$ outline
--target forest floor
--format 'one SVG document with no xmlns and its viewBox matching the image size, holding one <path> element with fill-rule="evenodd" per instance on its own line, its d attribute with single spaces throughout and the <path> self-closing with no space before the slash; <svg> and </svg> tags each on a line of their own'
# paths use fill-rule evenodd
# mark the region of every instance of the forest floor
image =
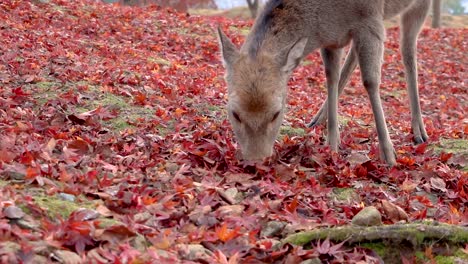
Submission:
<svg viewBox="0 0 468 264">
<path fill-rule="evenodd" d="M 313 241 L 303 246 L 279 243 L 291 234 L 320 228 L 348 226 L 355 215 L 367 206 L 374 206 L 381 214 L 384 225 L 400 223 L 402 219 L 389 212 L 388 206 L 406 214 L 405 222 L 414 223 L 429 220 L 464 227 L 468 225 L 468 92 L 468 28 L 422 29 L 418 46 L 420 94 L 423 117 L 429 136 L 429 142 L 416 146 L 412 142 L 409 107 L 398 42 L 399 28 L 388 27 L 383 69 L 381 93 L 390 133 L 398 156 L 397 165 L 391 168 L 380 161 L 372 113 L 357 71 L 352 77 L 339 105 L 341 140 L 340 151 L 333 154 L 325 144 L 325 127 L 311 129 L 304 126 L 317 111 L 326 96 L 324 72 L 318 51 L 310 54 L 294 72 L 289 83 L 288 111 L 275 147 L 275 156 L 264 163 L 242 163 L 235 158 L 237 145 L 226 117 L 226 91 L 215 28 L 219 25 L 239 46 L 251 26 L 251 21 L 215 16 L 210 17 L 184 14 L 157 7 L 125 7 L 88 0 L 32 0 L 0 1 L 0 263 L 301 263 L 380 263 L 388 245 L 368 243 L 349 245 L 327 240 Z M 400 251 L 394 259 L 399 263 L 466 263 L 468 256 L 466 243 L 446 248 L 427 240 L 422 248 Z"/>
</svg>

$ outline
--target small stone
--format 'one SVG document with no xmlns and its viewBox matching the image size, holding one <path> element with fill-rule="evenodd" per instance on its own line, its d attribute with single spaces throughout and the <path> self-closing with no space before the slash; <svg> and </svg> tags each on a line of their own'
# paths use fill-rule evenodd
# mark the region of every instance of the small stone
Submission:
<svg viewBox="0 0 468 264">
<path fill-rule="evenodd" d="M 170 173 L 174 173 L 179 170 L 179 165 L 175 163 L 167 162 L 165 165 L 166 171 Z"/>
<path fill-rule="evenodd" d="M 77 254 L 71 251 L 63 250 L 56 250 L 53 254 L 53 258 L 57 260 L 57 261 L 61 263 L 74 264 L 78 264 L 83 263 L 83 262 L 80 256 Z"/>
<path fill-rule="evenodd" d="M 151 218 L 152 216 L 152 214 L 147 211 L 144 212 L 135 214 L 134 216 L 134 220 L 137 222 L 142 223 L 140 222 L 145 222 Z"/>
<path fill-rule="evenodd" d="M 16 206 L 9 206 L 4 209 L 3 214 L 4 214 L 6 218 L 14 220 L 23 218 L 25 214 L 22 209 Z"/>
<path fill-rule="evenodd" d="M 179 250 L 178 251 L 179 255 L 184 259 L 192 261 L 198 261 L 202 260 L 209 263 L 212 263 L 212 257 L 213 253 L 212 252 L 201 245 L 197 244 L 180 244 L 175 247 Z"/>
<path fill-rule="evenodd" d="M 354 216 L 352 220 L 352 224 L 359 226 L 375 226 L 380 225 L 382 224 L 381 215 L 379 211 L 374 206 L 370 206 L 362 209 L 359 213 Z"/>
<path fill-rule="evenodd" d="M 23 182 L 26 176 L 26 175 L 27 174 L 13 171 L 5 171 L 4 174 L 12 180 L 16 182 Z"/>
<path fill-rule="evenodd" d="M 15 255 L 21 250 L 21 246 L 18 244 L 14 242 L 8 241 L 2 241 L 4 242 L 0 242 L 0 247 L 2 255 L 3 254 L 11 254 Z"/>
<path fill-rule="evenodd" d="M 57 195 L 60 199 L 71 202 L 75 202 L 76 197 L 73 195 L 65 193 L 58 193 Z"/>
<path fill-rule="evenodd" d="M 144 252 L 147 248 L 148 247 L 146 238 L 144 236 L 140 235 L 136 235 L 136 237 L 131 241 L 131 245 L 136 249 L 142 252 Z"/>
<path fill-rule="evenodd" d="M 18 219 L 20 220 L 16 220 L 15 224 L 24 229 L 36 230 L 40 227 L 39 226 L 37 223 L 30 219 L 29 220 L 23 219 Z"/>
<path fill-rule="evenodd" d="M 44 256 L 35 254 L 32 258 L 31 260 L 30 258 L 31 263 L 40 264 L 44 264 L 49 263 L 49 260 L 45 257 Z M 62 263 L 67 263 L 67 264 L 70 262 L 64 262 Z"/>
<path fill-rule="evenodd" d="M 238 192 L 237 188 L 233 188 L 235 187 L 231 188 L 230 188 L 225 191 L 225 192 L 230 198 L 234 200 L 235 199 L 237 194 L 238 194 Z"/>
<path fill-rule="evenodd" d="M 164 258 L 169 258 L 171 257 L 173 253 L 171 253 L 168 251 L 160 249 L 155 249 L 155 251 L 157 255 L 158 256 Z"/>
<path fill-rule="evenodd" d="M 265 227 L 261 230 L 260 237 L 270 237 L 274 236 L 278 234 L 283 230 L 286 225 L 286 223 L 277 221 L 271 221 L 267 223 Z"/>
<path fill-rule="evenodd" d="M 313 259 L 308 259 L 301 262 L 299 263 L 302 264 L 320 264 L 323 262 L 318 258 L 311 258 Z"/>
<path fill-rule="evenodd" d="M 229 216 L 241 216 L 244 211 L 244 208 L 246 208 L 242 205 L 225 205 L 227 206 L 222 206 L 217 209 L 217 213 L 218 212 L 220 217 Z"/>
</svg>

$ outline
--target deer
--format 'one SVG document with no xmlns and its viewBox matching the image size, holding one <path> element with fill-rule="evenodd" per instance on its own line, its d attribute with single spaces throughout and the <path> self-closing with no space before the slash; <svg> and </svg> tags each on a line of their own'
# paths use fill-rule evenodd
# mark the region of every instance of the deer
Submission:
<svg viewBox="0 0 468 264">
<path fill-rule="evenodd" d="M 257 16 L 243 44 L 239 50 L 218 26 L 218 36 L 222 62 L 225 69 L 225 77 L 228 99 L 227 106 L 228 118 L 240 147 L 243 160 L 261 160 L 273 154 L 273 147 L 285 114 L 287 91 L 287 83 L 293 71 L 307 54 L 319 49 L 325 70 L 327 97 L 320 109 L 307 126 L 315 127 L 327 121 L 327 143 L 332 151 L 338 152 L 340 138 L 337 115 L 338 99 L 355 68 L 360 65 L 361 79 L 370 101 L 376 127 L 381 159 L 391 166 L 396 165 L 396 155 L 387 127 L 379 91 L 381 80 L 385 34 L 384 20 L 400 15 L 400 47 L 404 66 L 411 113 L 411 127 L 414 141 L 417 145 L 429 139 L 423 122 L 419 100 L 416 43 L 431 4 L 430 0 L 269 0 Z M 340 64 L 346 45 L 350 47 L 342 68 Z"/>
</svg>

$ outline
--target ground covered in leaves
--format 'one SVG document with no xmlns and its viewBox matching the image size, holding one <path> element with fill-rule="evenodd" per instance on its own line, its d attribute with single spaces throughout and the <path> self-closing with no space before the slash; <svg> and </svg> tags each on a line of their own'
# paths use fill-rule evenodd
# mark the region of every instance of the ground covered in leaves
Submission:
<svg viewBox="0 0 468 264">
<path fill-rule="evenodd" d="M 345 225 L 365 206 L 374 205 L 382 212 L 385 224 L 399 222 L 400 218 L 386 210 L 388 206 L 401 209 L 411 222 L 427 219 L 458 225 L 468 225 L 468 189 L 467 160 L 468 110 L 467 75 L 468 29 L 423 29 L 419 40 L 420 90 L 424 119 L 430 139 L 428 144 L 413 146 L 410 131 L 410 115 L 401 60 L 398 50 L 398 28 L 389 28 L 383 71 L 382 97 L 390 131 L 398 156 L 398 166 L 389 168 L 379 161 L 377 143 L 371 111 L 357 72 L 353 77 L 340 101 L 341 151 L 333 154 L 324 144 L 324 128 L 310 129 L 304 127 L 325 99 L 324 75 L 318 53 L 311 54 L 295 72 L 290 81 L 289 110 L 275 148 L 276 156 L 265 164 L 244 164 L 235 159 L 236 146 L 224 109 L 226 98 L 223 70 L 219 58 L 215 29 L 219 24 L 238 44 L 243 41 L 251 23 L 217 17 L 203 18 L 175 12 L 154 6 L 142 8 L 102 4 L 96 1 L 37 0 L 33 1 L 9 0 L 0 2 L 0 263 L 38 263 L 52 261 L 71 263 L 173 263 L 179 260 L 208 263 L 297 263 L 314 257 L 329 263 L 379 262 L 375 252 L 363 246 L 350 249 L 323 240 L 304 248 L 290 245 L 274 246 L 290 233 L 326 226 Z M 436 252 L 428 250 L 422 256 L 402 255 L 402 261 L 430 261 L 438 257 Z"/>
</svg>

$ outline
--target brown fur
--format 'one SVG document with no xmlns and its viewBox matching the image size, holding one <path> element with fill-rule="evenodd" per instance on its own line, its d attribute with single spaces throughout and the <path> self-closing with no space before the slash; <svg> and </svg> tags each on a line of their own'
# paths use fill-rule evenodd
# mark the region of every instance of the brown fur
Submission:
<svg viewBox="0 0 468 264">
<path fill-rule="evenodd" d="M 249 62 L 244 63 L 239 63 L 235 69 L 237 75 L 235 79 L 240 82 L 239 89 L 236 90 L 240 99 L 243 108 L 250 112 L 256 112 L 265 111 L 268 105 L 270 105 L 272 100 L 272 96 L 274 93 L 274 78 L 267 74 L 266 73 L 274 71 L 276 66 L 271 59 L 266 56 L 259 56 L 255 61 L 251 61 L 251 58 L 247 57 L 242 59 Z"/>
</svg>

